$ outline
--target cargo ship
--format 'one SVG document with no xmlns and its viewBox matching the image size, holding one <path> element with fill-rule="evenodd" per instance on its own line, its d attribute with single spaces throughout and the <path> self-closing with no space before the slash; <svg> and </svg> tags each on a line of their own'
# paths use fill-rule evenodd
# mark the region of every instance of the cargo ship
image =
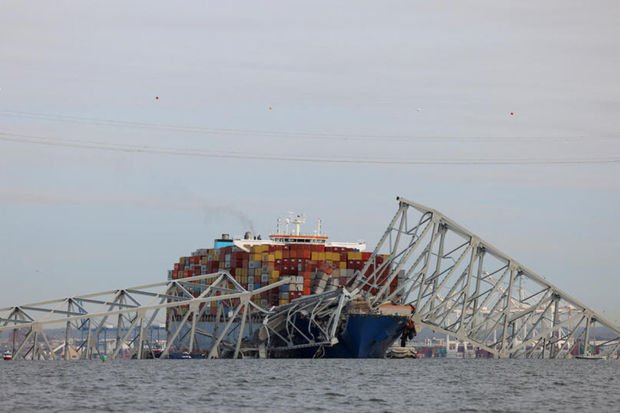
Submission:
<svg viewBox="0 0 620 413">
<path fill-rule="evenodd" d="M 239 239 L 234 239 L 226 233 L 214 240 L 213 248 L 198 249 L 189 256 L 181 257 L 169 273 L 168 279 L 175 280 L 198 275 L 227 271 L 245 290 L 252 291 L 273 283 L 282 282 L 279 287 L 254 296 L 252 302 L 265 309 L 277 309 L 286 308 L 307 297 L 347 288 L 356 275 L 363 271 L 372 253 L 364 251 L 367 246 L 362 242 L 332 242 L 326 234 L 322 233 L 320 220 L 313 234 L 302 234 L 301 225 L 305 223 L 305 216 L 298 214 L 286 218 L 284 229 L 279 219 L 275 233 L 264 239 L 249 232 Z M 332 345 L 310 346 L 292 349 L 283 348 L 270 351 L 269 357 L 383 358 L 388 349 L 400 335 L 411 313 L 411 308 L 387 303 L 373 312 L 363 300 L 347 304 L 337 338 Z M 213 331 L 217 328 L 216 317 L 220 317 L 216 303 L 205 303 L 208 307 L 197 321 L 199 334 L 195 335 L 192 345 L 188 342 L 189 330 L 179 334 L 174 343 L 175 352 L 170 353 L 173 358 L 192 350 L 192 358 L 201 357 L 200 349 L 212 347 Z M 167 315 L 167 331 L 175 330 L 187 311 L 187 307 L 169 308 Z M 243 328 L 244 341 L 255 339 L 261 327 L 263 319 L 249 320 Z M 373 265 L 381 265 L 388 257 L 377 254 L 373 259 Z M 310 327 L 301 319 L 297 330 L 304 331 Z M 393 279 L 389 287 L 392 292 L 398 286 L 398 279 Z M 390 268 L 386 267 L 380 278 L 387 280 Z M 194 291 L 195 297 L 201 292 Z M 277 342 L 272 347 L 278 349 Z"/>
</svg>

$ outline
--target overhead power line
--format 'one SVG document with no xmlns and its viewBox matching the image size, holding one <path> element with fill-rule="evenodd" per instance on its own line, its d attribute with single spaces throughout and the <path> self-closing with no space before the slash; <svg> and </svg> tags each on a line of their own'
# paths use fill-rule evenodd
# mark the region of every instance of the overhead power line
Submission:
<svg viewBox="0 0 620 413">
<path fill-rule="evenodd" d="M 580 135 L 550 136 L 468 136 L 410 135 L 386 135 L 355 133 L 332 133 L 294 132 L 254 129 L 218 128 L 181 125 L 161 124 L 133 121 L 95 118 L 67 115 L 5 110 L 0 112 L 0 116 L 56 122 L 78 123 L 125 128 L 204 135 L 209 136 L 226 136 L 283 139 L 332 140 L 366 140 L 419 141 L 441 142 L 452 141 L 505 142 L 522 142 L 535 143 L 539 141 L 558 141 L 601 140 L 620 141 L 620 136 L 584 136 Z"/>
<path fill-rule="evenodd" d="M 202 149 L 188 149 L 159 147 L 147 145 L 135 145 L 84 140 L 73 140 L 39 136 L 0 132 L 0 141 L 79 149 L 118 152 L 153 154 L 193 157 L 254 160 L 265 161 L 299 162 L 310 163 L 339 164 L 380 165 L 522 165 L 569 165 L 592 164 L 620 164 L 620 157 L 598 158 L 576 158 L 564 159 L 542 158 L 454 158 L 432 159 L 406 159 L 356 158 L 336 158 L 309 156 L 281 155 L 226 151 L 206 151 Z"/>
</svg>

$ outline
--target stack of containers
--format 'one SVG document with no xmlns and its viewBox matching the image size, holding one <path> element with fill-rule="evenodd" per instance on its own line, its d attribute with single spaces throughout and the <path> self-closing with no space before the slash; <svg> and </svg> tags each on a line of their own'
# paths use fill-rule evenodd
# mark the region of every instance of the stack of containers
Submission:
<svg viewBox="0 0 620 413">
<path fill-rule="evenodd" d="M 168 273 L 168 279 L 178 279 L 197 275 L 214 273 L 221 270 L 229 271 L 242 286 L 248 290 L 252 291 L 281 280 L 287 281 L 278 289 L 273 289 L 254 296 L 254 302 L 264 307 L 284 305 L 301 296 L 321 293 L 347 285 L 357 271 L 362 271 L 371 254 L 348 248 L 327 246 L 320 244 L 264 244 L 251 246 L 247 252 L 232 245 L 216 249 L 200 249 L 186 257 L 181 257 Z M 369 265 L 368 274 L 383 263 L 386 257 L 378 254 Z M 381 285 L 385 281 L 389 273 L 388 266 L 375 280 Z M 187 310 L 186 306 L 175 309 L 174 314 L 180 319 Z M 210 303 L 208 313 L 215 315 L 217 307 L 216 303 Z M 390 291 L 394 290 L 398 284 L 398 277 L 390 284 Z M 196 291 L 192 294 L 198 295 L 201 291 Z M 376 293 L 376 287 L 371 291 Z"/>
</svg>

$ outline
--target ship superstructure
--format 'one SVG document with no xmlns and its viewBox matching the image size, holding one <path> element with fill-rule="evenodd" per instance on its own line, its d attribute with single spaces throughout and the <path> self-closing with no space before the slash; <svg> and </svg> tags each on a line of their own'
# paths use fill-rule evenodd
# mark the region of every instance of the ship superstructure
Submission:
<svg viewBox="0 0 620 413">
<path fill-rule="evenodd" d="M 320 232 L 320 228 L 311 235 L 301 233 L 300 226 L 303 222 L 300 214 L 294 219 L 290 220 L 294 225 L 292 230 L 278 231 L 265 240 L 248 232 L 240 239 L 232 239 L 229 234 L 224 234 L 214 241 L 214 247 L 209 249 L 198 249 L 189 256 L 181 257 L 169 274 L 171 280 L 212 273 L 223 270 L 229 272 L 244 288 L 251 291 L 281 280 L 288 282 L 277 290 L 262 294 L 259 298 L 255 298 L 256 303 L 266 308 L 288 304 L 291 300 L 307 295 L 333 290 L 348 283 L 357 271 L 362 270 L 371 253 L 363 251 L 367 246 L 362 242 L 330 242 L 328 236 Z M 376 265 L 380 266 L 386 257 L 379 255 L 376 259 Z M 395 279 L 390 286 L 392 290 L 398 285 Z M 390 268 L 385 269 L 386 278 Z M 176 317 L 183 317 L 180 312 Z"/>
</svg>

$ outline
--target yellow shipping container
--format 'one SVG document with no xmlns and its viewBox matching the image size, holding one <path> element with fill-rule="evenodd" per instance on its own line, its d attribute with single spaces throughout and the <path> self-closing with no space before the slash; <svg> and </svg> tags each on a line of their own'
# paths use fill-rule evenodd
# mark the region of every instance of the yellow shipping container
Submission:
<svg viewBox="0 0 620 413">
<path fill-rule="evenodd" d="M 362 253 L 360 252 L 348 252 L 348 259 L 349 261 L 353 260 L 358 261 L 362 259 Z"/>
<path fill-rule="evenodd" d="M 282 259 L 283 255 L 282 250 L 277 250 L 274 252 L 274 256 L 276 260 Z"/>
<path fill-rule="evenodd" d="M 269 262 L 274 262 L 275 260 L 275 255 L 273 254 L 267 254 L 267 258 L 266 261 Z"/>
<path fill-rule="evenodd" d="M 269 250 L 269 246 L 267 245 L 259 245 L 254 247 L 254 252 L 258 253 L 262 253 L 270 251 Z"/>
<path fill-rule="evenodd" d="M 271 277 L 277 278 L 279 281 L 280 273 L 278 270 L 274 270 L 272 273 Z"/>
<path fill-rule="evenodd" d="M 346 262 L 339 262 L 339 268 L 342 269 L 346 269 Z"/>
</svg>

